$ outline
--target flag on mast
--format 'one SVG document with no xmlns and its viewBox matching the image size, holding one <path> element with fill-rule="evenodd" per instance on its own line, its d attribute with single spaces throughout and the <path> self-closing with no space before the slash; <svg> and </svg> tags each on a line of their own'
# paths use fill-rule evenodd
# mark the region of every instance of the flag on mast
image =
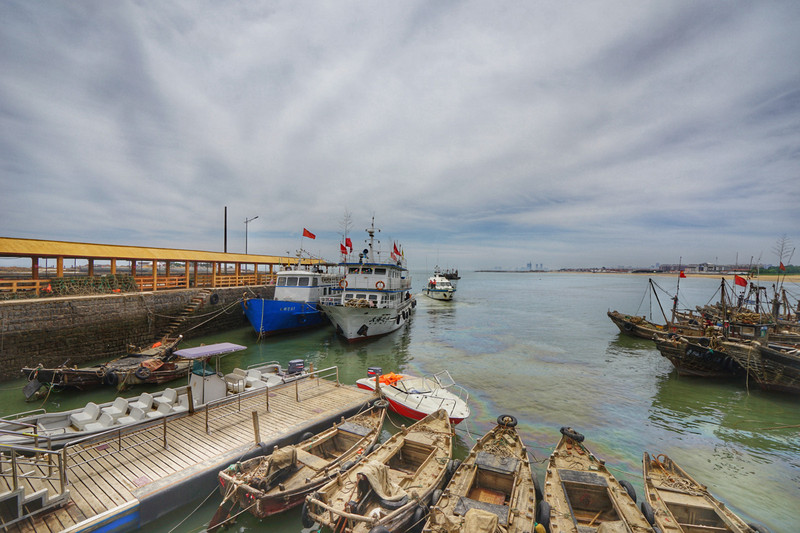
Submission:
<svg viewBox="0 0 800 533">
<path fill-rule="evenodd" d="M 307 237 L 311 239 L 315 239 L 315 234 L 311 233 L 311 232 L 304 228 L 303 231 L 303 237 Z"/>
<path fill-rule="evenodd" d="M 734 283 L 739 286 L 745 287 L 747 286 L 747 282 L 745 278 L 744 278 L 740 276 L 736 275 L 734 277 Z"/>
</svg>

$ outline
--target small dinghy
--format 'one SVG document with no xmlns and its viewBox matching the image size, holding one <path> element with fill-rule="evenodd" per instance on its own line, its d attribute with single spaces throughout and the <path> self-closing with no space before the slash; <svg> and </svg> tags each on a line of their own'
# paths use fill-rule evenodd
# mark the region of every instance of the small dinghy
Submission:
<svg viewBox="0 0 800 533">
<path fill-rule="evenodd" d="M 367 455 L 377 443 L 385 417 L 387 402 L 379 400 L 369 409 L 353 416 L 314 436 L 307 433 L 299 444 L 274 450 L 270 455 L 253 458 L 241 463 L 235 463 L 219 473 L 220 490 L 224 499 L 219 511 L 209 525 L 209 532 L 219 526 L 225 515 L 229 516 L 236 505 L 259 518 L 264 518 L 302 504 L 306 495 L 336 476 L 352 468 Z"/>
<path fill-rule="evenodd" d="M 767 533 L 766 529 L 760 525 L 749 525 L 722 503 L 709 493 L 706 486 L 700 484 L 666 455 L 650 456 L 646 451 L 643 456 L 643 473 L 645 485 L 646 500 L 641 502 L 641 509 L 648 522 L 657 527 L 664 533 L 706 533 L 710 532 L 729 533 Z"/>
<path fill-rule="evenodd" d="M 463 462 L 457 469 L 441 495 L 435 493 L 429 517 L 423 529 L 423 533 L 454 533 L 462 531 L 486 533 L 519 533 L 544 532 L 543 526 L 536 530 L 535 511 L 538 496 L 526 449 L 515 428 L 517 421 L 510 415 L 500 415 L 496 425 L 477 442 Z"/>
<path fill-rule="evenodd" d="M 417 377 L 404 374 L 382 374 L 382 367 L 369 367 L 366 378 L 362 378 L 356 381 L 357 386 L 362 389 L 376 391 L 389 402 L 391 410 L 403 416 L 416 420 L 420 420 L 441 408 L 446 410 L 452 424 L 458 424 L 470 415 L 470 410 L 467 404 L 469 396 L 466 390 L 457 385 L 447 370 L 429 376 Z"/>
<path fill-rule="evenodd" d="M 568 427 L 561 427 L 562 437 L 549 459 L 546 474 L 543 498 L 539 505 L 538 520 L 552 533 L 642 533 L 654 531 L 636 505 L 636 495 L 632 485 L 624 480 L 617 480 L 605 466 L 604 461 L 595 457 L 583 444 L 584 436 Z"/>
<path fill-rule="evenodd" d="M 452 452 L 452 428 L 445 410 L 438 410 L 407 428 L 403 426 L 400 431 L 372 452 L 367 459 L 351 470 L 339 476 L 308 497 L 303 507 L 302 520 L 304 527 L 311 527 L 315 522 L 341 533 L 380 533 L 405 531 L 412 527 L 418 527 L 423 523 L 434 492 L 443 487 L 448 470 L 453 471 Z"/>
</svg>

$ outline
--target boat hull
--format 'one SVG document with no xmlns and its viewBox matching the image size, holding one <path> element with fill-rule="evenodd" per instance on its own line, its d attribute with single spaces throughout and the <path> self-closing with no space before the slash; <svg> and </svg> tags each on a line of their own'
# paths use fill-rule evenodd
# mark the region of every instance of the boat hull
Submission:
<svg viewBox="0 0 800 533">
<path fill-rule="evenodd" d="M 413 297 L 403 301 L 398 307 L 353 307 L 338 305 L 321 305 L 322 311 L 329 319 L 336 329 L 337 333 L 349 341 L 356 341 L 385 335 L 399 329 L 407 323 L 411 316 L 415 302 Z"/>
<path fill-rule="evenodd" d="M 242 306 L 245 314 L 256 333 L 263 336 L 267 336 L 294 331 L 298 331 L 323 326 L 326 322 L 324 315 L 320 312 L 315 303 L 311 303 L 280 300 L 269 300 L 257 298 L 243 301 Z"/>
<path fill-rule="evenodd" d="M 800 350 L 786 345 L 782 350 L 754 341 L 746 342 L 724 342 L 725 349 L 738 364 L 757 381 L 761 389 L 800 394 Z"/>
<path fill-rule="evenodd" d="M 655 336 L 655 343 L 662 356 L 669 360 L 675 367 L 679 375 L 712 378 L 730 378 L 741 372 L 739 365 L 720 348 L 689 342 L 684 338 L 670 338 Z"/>
<path fill-rule="evenodd" d="M 664 335 L 671 333 L 685 336 L 702 337 L 706 332 L 701 328 L 695 328 L 679 325 L 673 325 L 667 326 L 654 324 L 641 317 L 622 314 L 616 311 L 608 311 L 607 314 L 612 321 L 619 329 L 621 333 L 629 336 L 651 340 L 657 334 Z"/>
<path fill-rule="evenodd" d="M 437 409 L 425 410 L 421 410 L 413 407 L 399 400 L 407 395 L 396 390 L 389 386 L 381 385 L 382 396 L 389 402 L 389 408 L 396 413 L 402 416 L 416 420 L 421 420 Z M 371 391 L 375 391 L 375 380 L 371 378 L 363 378 L 356 381 L 357 386 L 362 389 Z M 455 416 L 453 414 L 455 407 L 448 412 L 450 423 L 456 425 L 462 422 L 467 417 L 459 415 Z"/>
<path fill-rule="evenodd" d="M 431 299 L 443 301 L 449 301 L 453 299 L 454 294 L 455 290 L 449 289 L 445 290 L 424 288 L 422 292 Z"/>
</svg>

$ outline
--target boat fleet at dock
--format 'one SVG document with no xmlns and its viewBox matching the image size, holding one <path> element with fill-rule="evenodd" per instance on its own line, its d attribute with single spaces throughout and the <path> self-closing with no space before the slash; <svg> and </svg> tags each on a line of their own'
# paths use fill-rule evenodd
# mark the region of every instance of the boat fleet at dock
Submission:
<svg viewBox="0 0 800 533">
<path fill-rule="evenodd" d="M 797 307 L 790 306 L 785 291 L 777 291 L 770 302 L 764 297 L 764 289 L 752 281 L 736 296 L 734 287 L 728 287 L 724 278 L 719 288 L 719 303 L 696 308 L 691 311 L 677 310 L 677 295 L 669 318 L 661 308 L 665 324 L 656 324 L 641 316 L 629 315 L 609 310 L 608 315 L 624 335 L 653 340 L 661 354 L 673 364 L 679 375 L 713 378 L 743 377 L 748 386 L 751 380 L 762 389 L 800 395 L 800 326 Z M 651 278 L 648 289 L 657 297 L 656 286 Z"/>
</svg>

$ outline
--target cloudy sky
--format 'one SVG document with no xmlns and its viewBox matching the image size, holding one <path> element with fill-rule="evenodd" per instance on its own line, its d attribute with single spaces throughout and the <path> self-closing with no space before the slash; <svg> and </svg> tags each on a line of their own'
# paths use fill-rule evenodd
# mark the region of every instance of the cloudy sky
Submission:
<svg viewBox="0 0 800 533">
<path fill-rule="evenodd" d="M 777 262 L 773 249 L 781 234 L 800 242 L 800 1 L 639 1 L 373 1 L 351 2 L 56 1 L 2 0 L 0 14 L 0 236 L 222 251 L 225 206 L 228 213 L 228 251 L 245 251 L 245 218 L 260 217 L 247 225 L 249 253 L 281 254 L 299 247 L 304 226 L 318 235 L 306 248 L 336 259 L 345 211 L 351 214 L 356 247 L 373 215 L 385 243 L 402 242 L 411 267 L 516 268 L 530 262 L 548 268 L 706 262 Z"/>
</svg>

